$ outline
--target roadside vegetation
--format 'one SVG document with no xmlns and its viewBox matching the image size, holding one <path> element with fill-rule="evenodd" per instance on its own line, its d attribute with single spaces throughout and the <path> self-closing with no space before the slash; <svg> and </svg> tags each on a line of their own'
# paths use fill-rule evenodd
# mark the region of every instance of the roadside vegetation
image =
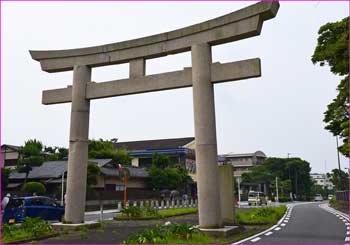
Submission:
<svg viewBox="0 0 350 245">
<path fill-rule="evenodd" d="M 23 223 L 19 226 L 15 225 L 2 224 L 2 243 L 12 243 L 24 241 L 29 240 L 37 239 L 57 234 L 50 223 L 39 218 L 34 218 L 26 217 Z"/>
<path fill-rule="evenodd" d="M 154 227 L 140 232 L 132 235 L 125 241 L 122 243 L 131 244 L 150 244 L 148 243 L 157 244 L 204 244 L 213 243 L 213 239 L 202 233 L 197 227 L 187 224 L 179 224 L 167 222 L 165 225 L 158 225 Z"/>
<path fill-rule="evenodd" d="M 144 244 L 148 243 L 159 244 L 196 244 L 231 243 L 243 239 L 266 229 L 277 222 L 283 216 L 286 211 L 286 206 L 281 206 L 277 207 L 268 207 L 251 209 L 237 212 L 236 215 L 236 221 L 242 227 L 242 231 L 228 238 L 218 238 L 210 237 L 202 232 L 195 226 L 187 224 L 179 224 L 167 222 L 163 225 L 158 225 L 154 227 L 146 229 L 130 236 L 123 242 L 127 244 Z M 170 211 L 174 212 L 182 209 L 172 209 L 168 210 L 161 210 L 164 211 Z"/>
<path fill-rule="evenodd" d="M 195 213 L 199 210 L 196 208 L 180 208 L 176 209 L 174 208 L 172 209 L 158 210 L 154 208 L 149 206 L 141 207 L 135 206 L 131 206 L 122 210 L 122 213 L 116 216 L 117 221 L 118 220 L 131 219 L 158 219 L 175 216 L 188 214 Z"/>
<path fill-rule="evenodd" d="M 267 207 L 252 209 L 248 211 L 244 212 L 237 212 L 236 215 L 236 221 L 238 224 L 245 225 L 258 225 L 273 224 L 277 223 L 279 219 L 283 216 L 286 211 L 286 206 L 280 206 L 278 207 Z"/>
</svg>

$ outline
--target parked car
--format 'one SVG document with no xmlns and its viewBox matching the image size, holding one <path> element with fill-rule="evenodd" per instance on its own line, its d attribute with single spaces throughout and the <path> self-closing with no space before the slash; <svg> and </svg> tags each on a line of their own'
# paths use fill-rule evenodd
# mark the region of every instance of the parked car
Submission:
<svg viewBox="0 0 350 245">
<path fill-rule="evenodd" d="M 248 204 L 249 206 L 254 205 L 260 205 L 264 204 L 267 205 L 267 201 L 264 193 L 262 192 L 250 191 L 248 194 Z"/>
<path fill-rule="evenodd" d="M 314 198 L 314 201 L 323 201 L 323 198 L 321 194 L 316 194 Z"/>
<path fill-rule="evenodd" d="M 328 195 L 328 200 L 331 200 L 333 197 L 333 195 L 331 194 Z"/>
<path fill-rule="evenodd" d="M 23 222 L 25 217 L 37 217 L 41 218 L 45 220 L 62 221 L 64 213 L 64 207 L 57 203 L 52 199 L 48 197 L 42 196 L 32 196 L 30 197 L 11 198 L 4 211 L 3 210 L 3 215 L 2 222 L 11 224 L 14 223 L 19 223 Z"/>
</svg>

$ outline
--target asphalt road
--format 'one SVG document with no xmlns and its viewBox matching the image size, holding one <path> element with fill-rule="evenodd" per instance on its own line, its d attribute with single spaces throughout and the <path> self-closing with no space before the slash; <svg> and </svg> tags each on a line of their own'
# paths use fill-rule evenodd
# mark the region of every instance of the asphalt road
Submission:
<svg viewBox="0 0 350 245">
<path fill-rule="evenodd" d="M 350 222 L 349 216 L 345 217 L 334 212 L 334 210 L 329 209 L 325 203 L 322 204 L 318 203 L 307 203 L 303 204 L 291 205 L 286 215 L 281 222 L 268 231 L 251 238 L 245 241 L 238 242 L 237 244 L 345 244 L 349 244 Z"/>
</svg>

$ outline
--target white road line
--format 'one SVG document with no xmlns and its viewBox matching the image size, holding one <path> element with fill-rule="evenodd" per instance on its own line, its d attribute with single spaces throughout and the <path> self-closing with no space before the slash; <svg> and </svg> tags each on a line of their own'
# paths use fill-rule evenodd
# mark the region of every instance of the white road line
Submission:
<svg viewBox="0 0 350 245">
<path fill-rule="evenodd" d="M 274 229 L 276 230 L 280 230 L 281 228 L 277 226 L 282 223 L 282 222 L 286 216 L 287 214 L 287 210 L 286 212 L 283 216 L 277 223 L 278 224 L 274 225 L 271 227 L 259 233 L 247 238 L 241 240 L 231 244 L 231 245 L 235 245 L 242 244 L 247 241 L 249 241 L 257 237 L 269 232 L 270 231 Z M 290 207 L 291 211 L 293 207 L 288 206 L 289 209 Z"/>
<path fill-rule="evenodd" d="M 347 231 L 347 235 L 350 235 L 350 231 Z"/>
<path fill-rule="evenodd" d="M 284 220 L 284 223 L 288 223 L 288 220 Z"/>
<path fill-rule="evenodd" d="M 277 231 L 281 229 L 282 228 L 278 227 L 273 230 L 276 230 Z"/>
<path fill-rule="evenodd" d="M 286 224 L 284 223 L 282 223 L 281 226 L 286 226 Z"/>
<path fill-rule="evenodd" d="M 272 232 L 268 232 L 264 234 L 266 235 L 264 236 L 268 236 L 274 233 Z"/>
<path fill-rule="evenodd" d="M 346 223 L 348 221 L 344 219 L 343 222 Z"/>
<path fill-rule="evenodd" d="M 261 239 L 260 237 L 257 237 L 255 238 L 250 241 L 255 242 Z"/>
<path fill-rule="evenodd" d="M 347 225 L 347 230 L 350 230 L 350 227 L 348 226 Z"/>
<path fill-rule="evenodd" d="M 350 237 L 346 237 L 345 239 L 346 243 L 348 241 L 350 241 Z"/>
<path fill-rule="evenodd" d="M 346 226 L 350 225 L 350 223 L 345 223 L 345 225 L 348 225 Z"/>
</svg>

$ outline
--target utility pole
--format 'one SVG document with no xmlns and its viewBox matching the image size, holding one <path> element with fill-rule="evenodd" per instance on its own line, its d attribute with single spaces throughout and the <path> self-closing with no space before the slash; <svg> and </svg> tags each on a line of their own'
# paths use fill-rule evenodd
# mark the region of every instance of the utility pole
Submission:
<svg viewBox="0 0 350 245">
<path fill-rule="evenodd" d="M 343 189 L 342 186 L 341 170 L 340 163 L 339 149 L 338 142 L 338 136 L 336 136 L 337 153 L 338 163 L 339 175 L 340 187 L 341 191 Z"/>
<path fill-rule="evenodd" d="M 240 207 L 241 198 L 240 185 L 240 177 L 237 178 L 238 186 L 238 206 Z"/>
<path fill-rule="evenodd" d="M 278 178 L 276 175 L 276 201 L 279 202 L 279 198 L 278 187 Z"/>
<path fill-rule="evenodd" d="M 339 171 L 341 171 L 340 162 L 339 150 L 338 141 L 338 136 L 336 136 L 336 140 L 337 150 L 338 166 Z"/>
<path fill-rule="evenodd" d="M 295 191 L 296 193 L 295 194 L 297 199 L 297 192 L 298 194 L 297 187 L 298 189 L 297 184 L 297 171 L 295 171 Z"/>
<path fill-rule="evenodd" d="M 64 170 L 62 174 L 61 185 L 61 206 L 64 206 L 64 178 L 65 172 Z"/>
</svg>

